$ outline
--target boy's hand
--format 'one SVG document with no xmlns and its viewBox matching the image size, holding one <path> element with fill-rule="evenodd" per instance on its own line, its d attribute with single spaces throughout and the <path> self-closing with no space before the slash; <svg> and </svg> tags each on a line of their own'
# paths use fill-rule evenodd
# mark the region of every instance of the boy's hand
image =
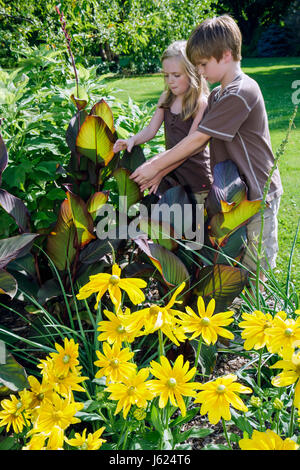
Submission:
<svg viewBox="0 0 300 470">
<path fill-rule="evenodd" d="M 127 149 L 128 152 L 131 152 L 132 149 L 135 144 L 134 141 L 134 137 L 130 137 L 130 138 L 126 140 L 124 139 L 118 139 L 115 143 L 113 147 L 113 151 L 114 153 L 118 153 L 119 151 Z"/>
</svg>

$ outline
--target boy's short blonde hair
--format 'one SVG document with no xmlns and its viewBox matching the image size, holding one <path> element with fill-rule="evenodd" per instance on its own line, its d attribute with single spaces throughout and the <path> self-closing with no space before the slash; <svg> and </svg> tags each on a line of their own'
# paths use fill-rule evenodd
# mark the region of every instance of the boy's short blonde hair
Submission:
<svg viewBox="0 0 300 470">
<path fill-rule="evenodd" d="M 234 61 L 241 61 L 241 54 L 242 36 L 239 27 L 232 17 L 228 15 L 224 15 L 208 19 L 207 19 L 197 26 L 188 40 L 186 50 L 187 56 L 194 65 L 200 63 L 201 59 L 214 57 L 219 62 L 225 51 L 230 50 Z"/>
</svg>

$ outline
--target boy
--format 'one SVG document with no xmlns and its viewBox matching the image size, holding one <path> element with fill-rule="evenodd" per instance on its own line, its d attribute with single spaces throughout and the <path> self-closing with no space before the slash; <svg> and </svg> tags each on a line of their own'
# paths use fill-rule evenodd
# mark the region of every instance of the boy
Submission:
<svg viewBox="0 0 300 470">
<path fill-rule="evenodd" d="M 197 130 L 185 138 L 174 147 L 152 158 L 138 168 L 130 177 L 140 185 L 142 190 L 148 187 L 168 173 L 168 168 L 181 163 L 209 141 L 211 169 L 220 161 L 231 159 L 237 166 L 248 187 L 248 200 L 257 200 L 262 198 L 265 184 L 274 162 L 274 158 L 271 147 L 267 116 L 264 101 L 258 84 L 242 72 L 240 67 L 241 53 L 241 33 L 235 21 L 228 15 L 207 19 L 194 30 L 187 43 L 187 56 L 209 83 L 221 83 L 210 93 L 207 109 Z M 278 249 L 277 240 L 277 216 L 282 188 L 279 172 L 277 168 L 273 174 L 267 199 L 268 206 L 265 211 L 264 218 L 263 246 L 264 254 L 273 269 Z M 247 223 L 248 246 L 242 262 L 247 269 L 255 274 L 256 268 L 255 253 L 261 225 L 261 215 L 257 214 Z M 261 265 L 268 270 L 268 264 L 262 259 Z"/>
</svg>

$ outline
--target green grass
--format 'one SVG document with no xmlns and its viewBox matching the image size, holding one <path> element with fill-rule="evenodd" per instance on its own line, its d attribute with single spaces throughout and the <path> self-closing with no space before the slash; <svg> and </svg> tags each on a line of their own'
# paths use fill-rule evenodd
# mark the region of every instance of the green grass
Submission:
<svg viewBox="0 0 300 470">
<path fill-rule="evenodd" d="M 243 71 L 257 81 L 261 88 L 265 101 L 269 122 L 273 151 L 276 152 L 287 131 L 289 120 L 294 110 L 294 106 L 292 102 L 292 93 L 296 90 L 292 89 L 292 81 L 299 80 L 300 62 L 300 57 L 294 58 L 263 58 L 243 59 L 242 64 Z M 281 202 L 278 220 L 279 224 L 279 252 L 276 271 L 279 280 L 284 282 L 291 249 L 300 215 L 300 192 L 298 188 L 300 172 L 300 109 L 295 119 L 295 126 L 291 134 L 285 154 L 281 157 L 279 165 L 284 191 Z M 147 102 L 151 105 L 156 103 L 163 89 L 164 84 L 161 74 L 113 79 L 109 83 L 114 87 L 119 88 L 118 97 L 126 102 L 129 96 L 140 105 Z M 296 286 L 298 293 L 300 293 L 300 272 L 299 268 L 300 262 L 300 236 L 299 234 L 294 253 L 291 278 Z"/>
</svg>

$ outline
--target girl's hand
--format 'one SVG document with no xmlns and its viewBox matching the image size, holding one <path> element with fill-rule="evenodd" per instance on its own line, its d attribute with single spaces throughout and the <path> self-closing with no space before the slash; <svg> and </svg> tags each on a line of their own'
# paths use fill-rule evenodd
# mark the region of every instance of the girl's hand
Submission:
<svg viewBox="0 0 300 470">
<path fill-rule="evenodd" d="M 113 147 L 113 152 L 116 153 L 122 150 L 128 149 L 126 150 L 130 153 L 132 149 L 135 144 L 134 140 L 134 136 L 133 136 L 126 140 L 124 139 L 118 139 L 115 143 Z"/>
</svg>

